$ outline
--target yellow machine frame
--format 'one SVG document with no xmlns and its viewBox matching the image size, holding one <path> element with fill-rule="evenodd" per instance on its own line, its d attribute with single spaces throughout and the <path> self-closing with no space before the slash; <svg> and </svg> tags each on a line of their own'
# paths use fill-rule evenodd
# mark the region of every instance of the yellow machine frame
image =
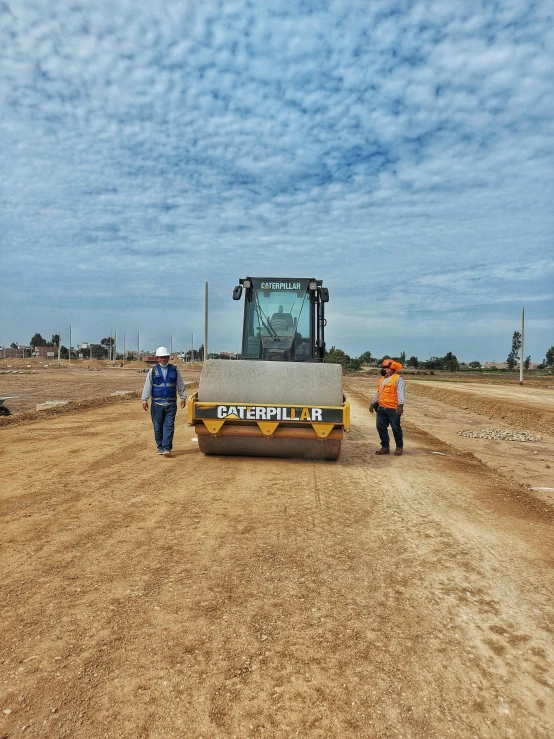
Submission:
<svg viewBox="0 0 554 739">
<path fill-rule="evenodd" d="M 198 401 L 196 392 L 190 398 L 188 404 L 188 425 L 195 426 L 197 434 L 249 436 L 262 436 L 268 438 L 296 438 L 341 439 L 344 431 L 348 432 L 350 428 L 350 404 L 346 399 L 342 406 L 311 406 L 272 404 L 268 403 L 240 404 L 229 402 L 210 402 Z"/>
</svg>

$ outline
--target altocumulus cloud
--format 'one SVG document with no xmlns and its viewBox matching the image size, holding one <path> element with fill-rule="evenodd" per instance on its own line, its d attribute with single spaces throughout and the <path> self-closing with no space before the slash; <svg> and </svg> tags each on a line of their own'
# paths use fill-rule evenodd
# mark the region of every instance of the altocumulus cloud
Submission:
<svg viewBox="0 0 554 739">
<path fill-rule="evenodd" d="M 117 325 L 119 332 L 140 330 L 149 346 L 171 334 L 183 345 L 192 331 L 202 332 L 202 284 L 209 279 L 212 299 L 211 343 L 221 349 L 236 349 L 240 330 L 239 307 L 229 299 L 237 278 L 248 274 L 320 277 L 330 288 L 328 341 L 356 354 L 370 347 L 373 353 L 443 354 L 450 349 L 466 360 L 504 358 L 523 305 L 528 306 L 527 352 L 539 361 L 554 340 L 552 287 L 554 275 L 552 248 L 554 29 L 546 4 L 517 1 L 357 2 L 169 2 L 12 0 L 0 3 L 0 81 L 2 297 L 3 341 L 28 340 L 37 329 L 46 335 L 72 322 L 78 339 L 96 341 Z"/>
</svg>

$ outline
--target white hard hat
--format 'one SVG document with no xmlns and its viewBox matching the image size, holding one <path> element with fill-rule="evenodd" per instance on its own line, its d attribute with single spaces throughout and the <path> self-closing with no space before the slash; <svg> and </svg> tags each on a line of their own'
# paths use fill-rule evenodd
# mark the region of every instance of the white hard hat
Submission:
<svg viewBox="0 0 554 739">
<path fill-rule="evenodd" d="M 170 353 L 165 346 L 161 346 L 159 347 L 158 347 L 155 353 L 155 356 L 158 357 L 170 356 Z"/>
</svg>

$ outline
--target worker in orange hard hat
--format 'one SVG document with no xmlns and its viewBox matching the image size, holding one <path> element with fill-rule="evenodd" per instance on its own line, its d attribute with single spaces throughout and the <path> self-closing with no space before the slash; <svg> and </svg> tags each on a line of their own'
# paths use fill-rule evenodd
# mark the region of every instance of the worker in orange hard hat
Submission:
<svg viewBox="0 0 554 739">
<path fill-rule="evenodd" d="M 404 381 L 397 372 L 402 368 L 402 364 L 392 359 L 385 359 L 382 363 L 381 376 L 369 410 L 377 413 L 376 426 L 381 442 L 381 448 L 374 453 L 378 455 L 385 455 L 390 453 L 390 440 L 388 429 L 390 424 L 396 446 L 394 454 L 398 456 L 403 455 L 403 435 L 400 421 L 404 409 L 405 391 Z"/>
</svg>

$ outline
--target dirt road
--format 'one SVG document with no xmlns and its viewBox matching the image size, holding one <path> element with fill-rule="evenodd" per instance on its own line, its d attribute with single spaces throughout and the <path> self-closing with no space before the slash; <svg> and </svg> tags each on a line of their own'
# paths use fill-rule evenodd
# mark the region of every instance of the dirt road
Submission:
<svg viewBox="0 0 554 739">
<path fill-rule="evenodd" d="M 181 411 L 178 416 L 174 458 L 156 456 L 150 422 L 137 399 L 0 427 L 2 456 L 0 621 L 0 737 L 276 737 L 551 738 L 554 734 L 554 514 L 547 494 L 528 487 L 547 487 L 554 438 L 546 433 L 536 444 L 496 443 L 479 452 L 474 439 L 457 436 L 456 429 L 499 421 L 409 392 L 405 420 L 406 452 L 403 457 L 376 457 L 377 435 L 367 411 L 367 384 L 350 383 L 353 425 L 338 462 L 203 457 Z M 506 459 L 521 455 L 522 466 Z"/>
</svg>

